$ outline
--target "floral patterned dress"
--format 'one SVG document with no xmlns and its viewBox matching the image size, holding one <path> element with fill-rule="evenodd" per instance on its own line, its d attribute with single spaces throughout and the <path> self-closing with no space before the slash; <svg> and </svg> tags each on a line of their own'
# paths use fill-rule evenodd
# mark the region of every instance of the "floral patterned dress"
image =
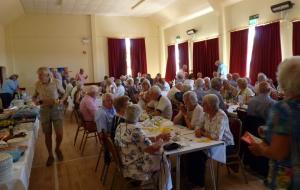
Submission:
<svg viewBox="0 0 300 190">
<path fill-rule="evenodd" d="M 269 176 L 268 178 L 269 188 L 273 190 L 282 190 L 280 189 L 296 190 L 300 189 L 300 100 L 286 100 L 276 103 L 272 108 L 267 124 L 268 128 L 266 132 L 266 141 L 270 143 L 271 141 L 272 135 L 276 134 L 279 135 L 285 135 L 290 136 L 291 140 L 291 145 L 290 156 L 286 160 L 280 161 L 271 160 L 270 163 Z"/>
<path fill-rule="evenodd" d="M 140 123 L 134 124 L 121 123 L 117 128 L 115 135 L 115 141 L 116 145 L 120 148 L 120 156 L 122 161 L 123 167 L 123 173 L 124 177 L 128 177 L 133 179 L 143 181 L 148 180 L 152 177 L 153 172 L 159 170 L 161 157 L 159 156 L 148 154 L 143 150 L 152 144 L 149 138 L 147 138 L 141 127 Z"/>
</svg>

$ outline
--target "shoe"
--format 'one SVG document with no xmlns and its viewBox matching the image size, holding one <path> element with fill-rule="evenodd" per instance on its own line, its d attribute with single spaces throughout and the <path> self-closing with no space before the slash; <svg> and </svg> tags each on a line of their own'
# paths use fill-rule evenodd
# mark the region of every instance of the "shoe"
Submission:
<svg viewBox="0 0 300 190">
<path fill-rule="evenodd" d="M 54 151 L 56 152 L 57 159 L 60 161 L 64 160 L 63 159 L 63 155 L 61 151 L 62 150 L 57 149 L 59 150 Z"/>
<path fill-rule="evenodd" d="M 48 167 L 52 165 L 54 161 L 54 157 L 53 156 L 49 156 L 47 160 L 46 165 Z"/>
</svg>

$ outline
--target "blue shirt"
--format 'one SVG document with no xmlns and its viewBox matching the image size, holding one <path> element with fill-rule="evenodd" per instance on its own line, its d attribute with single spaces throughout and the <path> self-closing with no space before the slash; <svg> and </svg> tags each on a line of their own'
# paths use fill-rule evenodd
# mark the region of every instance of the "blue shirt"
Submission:
<svg viewBox="0 0 300 190">
<path fill-rule="evenodd" d="M 266 121 L 269 114 L 271 108 L 276 102 L 276 101 L 272 99 L 269 95 L 263 94 L 259 94 L 259 95 L 252 98 L 249 102 L 248 108 L 247 110 L 247 114 L 253 116 L 259 117 L 265 120 Z"/>
<path fill-rule="evenodd" d="M 211 94 L 213 94 L 217 96 L 219 100 L 219 108 L 222 109 L 226 114 L 227 110 L 227 109 L 225 105 L 224 100 L 221 94 L 216 90 L 211 88 L 210 90 L 206 91 L 206 95 Z"/>
<path fill-rule="evenodd" d="M 2 86 L 1 93 L 5 93 L 14 94 L 15 91 L 16 93 L 17 87 L 17 83 L 14 81 L 10 79 L 6 79 L 8 80 L 5 80 Z"/>
<path fill-rule="evenodd" d="M 102 132 L 103 129 L 105 131 L 103 132 L 110 133 L 111 131 L 113 118 L 116 113 L 114 108 L 108 109 L 102 106 L 96 113 L 95 116 L 95 121 L 97 126 L 97 130 L 98 132 Z"/>
<path fill-rule="evenodd" d="M 221 78 L 225 78 L 227 73 L 226 65 L 223 63 L 219 65 L 218 68 L 217 72 L 218 72 Z"/>
<path fill-rule="evenodd" d="M 198 103 L 202 105 L 202 101 L 203 97 L 207 94 L 206 93 L 202 88 L 198 88 L 194 89 L 194 92 L 196 93 L 198 101 Z"/>
</svg>

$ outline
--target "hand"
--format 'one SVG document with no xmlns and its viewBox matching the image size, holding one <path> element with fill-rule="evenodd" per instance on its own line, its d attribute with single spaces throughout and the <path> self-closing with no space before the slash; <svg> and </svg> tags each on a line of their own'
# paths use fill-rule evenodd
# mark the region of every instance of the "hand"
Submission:
<svg viewBox="0 0 300 190">
<path fill-rule="evenodd" d="M 265 137 L 265 133 L 264 126 L 260 126 L 258 129 L 258 135 L 261 137 Z"/>
<path fill-rule="evenodd" d="M 181 103 L 179 108 L 183 115 L 185 115 L 187 113 L 186 106 L 185 108 L 184 104 Z"/>
<path fill-rule="evenodd" d="M 253 143 L 248 147 L 252 154 L 254 154 L 256 156 L 263 156 L 263 152 L 265 145 L 266 147 L 265 143 L 258 143 L 260 144 L 256 143 Z"/>
<path fill-rule="evenodd" d="M 195 130 L 195 136 L 199 138 L 202 137 L 202 130 L 199 128 Z"/>
<path fill-rule="evenodd" d="M 161 139 L 166 142 L 170 140 L 171 136 L 170 133 L 163 133 L 159 135 L 156 137 L 157 142 L 159 139 Z"/>
</svg>

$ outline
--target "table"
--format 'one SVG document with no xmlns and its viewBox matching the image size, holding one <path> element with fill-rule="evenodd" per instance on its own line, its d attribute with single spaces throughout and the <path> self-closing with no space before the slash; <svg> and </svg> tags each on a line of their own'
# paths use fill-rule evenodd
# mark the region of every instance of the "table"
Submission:
<svg viewBox="0 0 300 190">
<path fill-rule="evenodd" d="M 176 156 L 176 190 L 180 190 L 180 159 L 182 155 L 203 150 L 206 151 L 211 158 L 219 162 L 226 163 L 226 149 L 225 145 L 223 141 L 216 141 L 210 140 L 206 138 L 198 138 L 194 136 L 194 131 L 182 126 L 175 125 L 168 128 L 172 128 L 171 135 L 172 136 L 171 141 L 174 136 L 178 136 L 180 140 L 175 141 L 183 147 L 176 150 L 168 151 L 164 151 L 165 156 Z M 214 189 L 217 189 L 217 184 L 216 184 L 214 172 L 212 160 L 209 160 L 210 169 L 211 175 L 213 181 Z M 158 131 L 154 132 L 151 130 L 149 131 L 145 126 L 145 132 L 147 136 L 154 136 Z M 162 130 L 166 127 L 161 126 Z"/>
<path fill-rule="evenodd" d="M 248 105 L 244 105 L 241 107 L 237 104 L 228 104 L 228 106 L 229 106 L 227 110 L 229 115 L 229 116 L 234 117 L 238 118 L 236 117 L 238 117 L 236 109 L 237 111 L 238 107 L 241 111 L 243 111 L 247 112 Z"/>
<path fill-rule="evenodd" d="M 28 134 L 29 140 L 23 143 L 28 146 L 28 147 L 24 154 L 19 161 L 13 164 L 13 171 L 12 176 L 14 177 L 10 180 L 2 183 L 0 183 L 0 189 L 3 190 L 27 190 L 29 185 L 29 179 L 31 171 L 32 163 L 34 154 L 36 139 L 37 141 L 39 126 L 39 121 L 38 119 L 31 125 L 35 125 L 34 126 L 32 131 L 28 131 L 27 136 Z"/>
</svg>

